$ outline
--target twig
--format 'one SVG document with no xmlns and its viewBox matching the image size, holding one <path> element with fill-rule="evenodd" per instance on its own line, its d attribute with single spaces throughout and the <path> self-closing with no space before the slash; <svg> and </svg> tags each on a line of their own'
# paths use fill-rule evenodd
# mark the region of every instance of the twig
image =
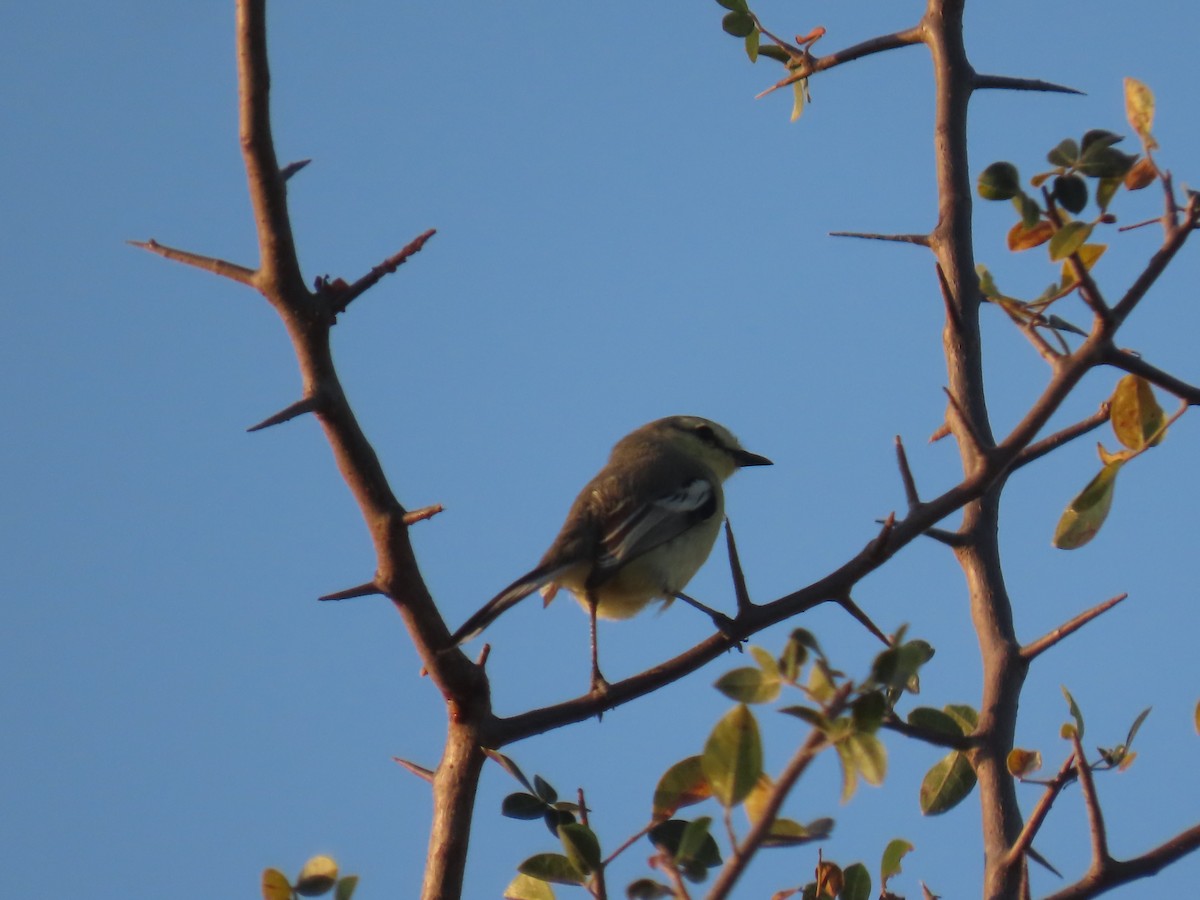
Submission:
<svg viewBox="0 0 1200 900">
<path fill-rule="evenodd" d="M 1008 865 L 1016 864 L 1032 845 L 1033 840 L 1043 823 L 1058 795 L 1076 778 L 1075 765 L 1075 756 L 1073 752 L 1067 757 L 1056 776 L 1046 785 L 1046 789 L 1008 852 Z"/>
<path fill-rule="evenodd" d="M 757 819 L 741 844 L 735 847 L 728 861 L 716 878 L 708 895 L 708 900 L 721 900 L 727 898 L 752 858 L 769 834 L 788 795 L 815 756 L 829 744 L 827 736 L 814 727 L 806 739 L 789 762 L 774 785 Z M 823 709 L 826 718 L 836 718 L 843 710 L 853 685 L 848 683 L 841 686 Z"/>
<path fill-rule="evenodd" d="M 1106 400 L 1096 412 L 1087 418 L 1063 429 L 1035 443 L 1029 445 L 1016 456 L 1011 468 L 1014 470 L 1031 463 L 1070 441 L 1094 430 L 1109 420 L 1110 408 Z"/>
<path fill-rule="evenodd" d="M 1200 388 L 1185 382 L 1144 361 L 1141 357 L 1127 351 L 1110 347 L 1102 354 L 1101 361 L 1106 364 L 1143 378 L 1167 391 L 1175 396 L 1192 404 L 1200 404 Z"/>
<path fill-rule="evenodd" d="M 594 886 L 593 895 L 598 900 L 607 900 L 607 894 L 605 880 L 605 864 L 603 860 L 593 873 L 593 882 Z M 583 788 L 579 787 L 577 791 L 577 798 L 581 824 L 590 829 L 589 813 Z"/>
<path fill-rule="evenodd" d="M 1114 324 L 1121 324 L 1144 297 L 1174 256 L 1187 240 L 1200 218 L 1200 195 L 1192 194 L 1185 209 L 1183 222 L 1170 228 L 1168 235 L 1162 246 L 1153 255 L 1145 268 L 1113 309 Z"/>
<path fill-rule="evenodd" d="M 800 64 L 793 64 L 791 73 L 771 87 L 756 95 L 756 99 L 760 98 L 812 75 L 865 56 L 913 45 L 923 42 L 923 32 L 920 25 L 894 33 L 876 37 L 844 49 L 819 57 L 811 55 L 803 59 Z"/>
<path fill-rule="evenodd" d="M 901 735 L 936 746 L 967 752 L 974 748 L 976 744 L 970 736 L 960 734 L 956 735 L 912 725 L 899 718 L 893 713 L 885 717 L 882 722 L 882 726 Z"/>
<path fill-rule="evenodd" d="M 1075 758 L 1077 762 L 1076 768 L 1087 811 L 1092 848 L 1092 869 L 1103 870 L 1112 860 L 1109 852 L 1105 825 L 1091 769 L 1087 763 L 1080 736 L 1076 730 L 1072 737 Z"/>
<path fill-rule="evenodd" d="M 1020 657 L 1029 663 L 1042 653 L 1052 647 L 1089 622 L 1123 601 L 1128 597 L 1128 593 L 1122 593 L 1081 613 L 1062 625 L 1020 649 Z"/>
<path fill-rule="evenodd" d="M 436 234 L 436 229 L 431 228 L 416 237 L 395 254 L 371 269 L 369 273 L 348 286 L 332 292 L 331 309 L 335 315 L 342 313 L 353 300 L 372 287 L 386 275 L 395 273 L 400 265 L 404 264 L 409 258 L 419 252 L 430 238 Z"/>
<path fill-rule="evenodd" d="M 962 534 L 958 532 L 954 532 L 939 528 L 930 528 L 923 532 L 923 535 L 951 548 L 959 548 L 967 545 L 968 539 Z"/>
<path fill-rule="evenodd" d="M 1114 860 L 1102 871 L 1090 871 L 1076 883 L 1050 896 L 1045 900 L 1084 900 L 1098 895 L 1120 885 L 1154 875 L 1167 866 L 1200 848 L 1200 825 L 1195 825 L 1144 854 L 1129 860 Z"/>
<path fill-rule="evenodd" d="M 132 246 L 149 251 L 165 258 L 204 270 L 246 285 L 253 285 L 257 275 L 255 270 L 221 259 L 202 255 L 160 244 L 151 238 L 147 241 L 126 241 Z"/>
</svg>

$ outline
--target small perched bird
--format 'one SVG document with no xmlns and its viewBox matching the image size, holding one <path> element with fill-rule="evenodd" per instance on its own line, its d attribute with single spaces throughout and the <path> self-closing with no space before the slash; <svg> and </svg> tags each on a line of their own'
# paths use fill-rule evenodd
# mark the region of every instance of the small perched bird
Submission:
<svg viewBox="0 0 1200 900">
<path fill-rule="evenodd" d="M 730 431 L 715 422 L 695 416 L 672 416 L 648 423 L 618 441 L 605 467 L 586 485 L 575 500 L 560 531 L 536 568 L 512 583 L 467 620 L 451 638 L 455 646 L 475 637 L 508 608 L 540 588 L 547 604 L 560 587 L 569 590 L 591 615 L 592 691 L 604 690 L 606 683 L 599 672 L 596 645 L 596 618 L 628 619 L 657 598 L 667 603 L 680 598 L 719 619 L 720 615 L 681 593 L 712 550 L 724 515 L 723 481 L 741 467 L 773 464 L 767 458 L 744 450 Z"/>
</svg>

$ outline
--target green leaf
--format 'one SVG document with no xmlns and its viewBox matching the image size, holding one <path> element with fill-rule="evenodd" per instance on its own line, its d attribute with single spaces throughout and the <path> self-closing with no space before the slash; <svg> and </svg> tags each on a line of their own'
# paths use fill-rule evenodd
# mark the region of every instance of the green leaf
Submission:
<svg viewBox="0 0 1200 900">
<path fill-rule="evenodd" d="M 1096 202 L 1101 211 L 1107 211 L 1109 205 L 1116 192 L 1121 186 L 1123 182 L 1123 177 L 1118 177 L 1114 176 L 1110 177 L 1101 178 L 1096 189 Z"/>
<path fill-rule="evenodd" d="M 630 883 L 626 888 L 626 900 L 659 900 L 663 898 L 675 897 L 675 892 L 671 887 L 647 878 L 642 878 Z"/>
<path fill-rule="evenodd" d="M 872 691 L 859 696 L 851 705 L 851 714 L 856 730 L 870 735 L 879 729 L 886 711 L 886 702 L 882 693 L 878 691 Z"/>
<path fill-rule="evenodd" d="M 485 748 L 484 753 L 490 758 L 496 762 L 523 785 L 530 794 L 535 793 L 535 789 L 514 761 L 500 752 Z"/>
<path fill-rule="evenodd" d="M 554 853 L 541 853 L 530 857 L 518 866 L 518 871 L 522 874 L 547 882 L 572 885 L 584 885 L 587 880 L 586 876 L 578 870 L 565 855 Z"/>
<path fill-rule="evenodd" d="M 355 875 L 350 875 L 342 878 L 338 881 L 335 889 L 334 900 L 351 900 L 359 880 L 359 876 Z"/>
<path fill-rule="evenodd" d="M 576 823 L 558 827 L 558 834 L 568 859 L 577 870 L 589 875 L 600 867 L 601 861 L 600 845 L 597 837 L 588 826 Z"/>
<path fill-rule="evenodd" d="M 1141 377 L 1130 374 L 1121 378 L 1110 400 L 1110 420 L 1115 436 L 1127 448 L 1137 451 L 1149 445 L 1157 445 L 1165 435 L 1159 433 L 1166 420 L 1165 413 L 1157 401 L 1150 383 Z"/>
<path fill-rule="evenodd" d="M 711 790 L 702 770 L 701 757 L 697 755 L 685 759 L 671 766 L 660 779 L 654 793 L 652 815 L 654 819 L 666 818 L 672 815 L 681 807 L 701 802 L 711 796 Z"/>
<path fill-rule="evenodd" d="M 1078 172 L 1089 177 L 1100 178 L 1123 178 L 1136 162 L 1136 155 L 1126 154 L 1114 147 L 1097 144 L 1085 151 L 1077 168 Z"/>
<path fill-rule="evenodd" d="M 798 680 L 803 667 L 807 660 L 808 651 L 804 645 L 790 637 L 777 663 L 781 678 L 791 684 L 795 684 Z"/>
<path fill-rule="evenodd" d="M 902 871 L 901 862 L 902 858 L 914 849 L 913 845 L 905 839 L 896 838 L 889 842 L 882 855 L 880 869 L 882 888 L 885 888 L 889 879 Z"/>
<path fill-rule="evenodd" d="M 1134 738 L 1144 721 L 1151 711 L 1151 707 L 1147 707 L 1137 716 L 1128 733 L 1124 746 L 1128 749 L 1132 745 Z"/>
<path fill-rule="evenodd" d="M 759 56 L 764 56 L 785 64 L 789 62 L 791 58 L 787 51 L 780 47 L 774 44 L 769 44 L 765 46 L 760 46 L 758 53 Z"/>
<path fill-rule="evenodd" d="M 722 718 L 710 734 L 702 756 L 702 769 L 716 799 L 727 808 L 739 804 L 753 788 L 762 771 L 762 749 L 759 731 L 755 718 L 747 706 L 739 704 Z"/>
<path fill-rule="evenodd" d="M 865 733 L 853 733 L 839 743 L 839 747 L 845 745 L 858 772 L 870 785 L 879 786 L 886 776 L 887 766 L 886 748 L 876 735 Z"/>
<path fill-rule="evenodd" d="M 958 751 L 952 751 L 929 770 L 923 780 L 919 793 L 920 807 L 924 815 L 937 815 L 950 810 L 970 794 L 976 783 L 976 776 L 967 759 L 966 755 Z"/>
<path fill-rule="evenodd" d="M 778 695 L 781 684 L 777 681 L 771 682 L 765 681 L 761 670 L 753 667 L 744 667 L 728 671 L 713 684 L 716 688 L 732 700 L 743 703 L 761 703 L 773 701 Z"/>
<path fill-rule="evenodd" d="M 735 10 L 728 13 L 723 17 L 722 27 L 725 32 L 737 38 L 746 38 L 756 27 L 753 17 L 746 11 Z"/>
<path fill-rule="evenodd" d="M 907 718 L 909 724 L 926 730 L 953 736 L 962 736 L 964 732 L 961 724 L 957 719 L 945 712 L 929 707 L 917 707 L 910 711 Z"/>
<path fill-rule="evenodd" d="M 964 734 L 972 734 L 978 726 L 978 713 L 973 707 L 963 704 L 948 704 L 943 707 L 944 711 L 958 722 Z"/>
<path fill-rule="evenodd" d="M 1066 687 L 1062 684 L 1061 690 L 1068 703 L 1070 714 L 1074 720 L 1077 734 L 1081 741 L 1085 732 L 1085 723 L 1081 711 L 1072 695 Z"/>
<path fill-rule="evenodd" d="M 1057 261 L 1064 259 L 1079 249 L 1091 234 L 1093 228 L 1091 224 L 1080 221 L 1071 221 L 1061 227 L 1051 238 L 1049 242 L 1050 260 Z"/>
<path fill-rule="evenodd" d="M 553 890 L 547 882 L 524 874 L 518 874 L 505 890 L 503 894 L 504 900 L 554 900 Z"/>
<path fill-rule="evenodd" d="M 1117 459 L 1108 463 L 1071 502 L 1060 519 L 1052 542 L 1054 547 L 1061 549 L 1076 549 L 1091 541 L 1103 524 L 1111 508 L 1116 476 L 1125 460 Z"/>
<path fill-rule="evenodd" d="M 553 787 L 540 776 L 535 775 L 534 780 L 534 791 L 537 797 L 550 804 L 554 803 L 557 799 L 557 793 Z"/>
<path fill-rule="evenodd" d="M 817 659 L 811 670 L 806 691 L 815 702 L 824 703 L 828 701 L 836 691 L 829 668 L 823 659 Z"/>
<path fill-rule="evenodd" d="M 1084 179 L 1076 175 L 1065 175 L 1054 178 L 1053 195 L 1059 204 L 1073 214 L 1078 214 L 1086 207 L 1088 196 L 1088 188 Z"/>
<path fill-rule="evenodd" d="M 316 855 L 307 860 L 302 869 L 293 888 L 298 895 L 305 896 L 320 896 L 330 891 L 336 883 L 338 878 L 338 868 L 336 863 L 331 857 L 324 855 Z"/>
<path fill-rule="evenodd" d="M 1081 159 L 1086 158 L 1089 153 L 1098 153 L 1123 140 L 1123 137 L 1113 132 L 1102 129 L 1091 129 L 1084 134 L 1081 141 Z"/>
<path fill-rule="evenodd" d="M 261 881 L 261 892 L 264 900 L 292 900 L 293 895 L 291 885 L 285 874 L 276 868 L 265 868 L 262 874 Z"/>
<path fill-rule="evenodd" d="M 1048 161 L 1053 165 L 1063 167 L 1072 167 L 1078 160 L 1080 151 L 1077 142 L 1073 139 L 1067 138 L 1060 142 L 1047 156 Z"/>
<path fill-rule="evenodd" d="M 988 200 L 1008 200 L 1017 196 L 1020 192 L 1019 172 L 1012 163 L 1002 161 L 991 164 L 980 174 L 977 188 L 981 197 Z"/>
<path fill-rule="evenodd" d="M 851 865 L 844 869 L 843 874 L 844 883 L 840 896 L 840 900 L 870 900 L 871 894 L 871 879 L 867 868 L 860 862 Z"/>
<path fill-rule="evenodd" d="M 801 719 L 822 732 L 828 732 L 830 728 L 830 722 L 820 711 L 807 707 L 796 705 L 782 708 L 778 711 Z"/>
<path fill-rule="evenodd" d="M 756 26 L 745 38 L 745 49 L 749 59 L 752 64 L 757 62 L 760 42 L 760 32 Z"/>
<path fill-rule="evenodd" d="M 807 78 L 802 78 L 792 84 L 794 99 L 793 109 L 790 118 L 791 123 L 797 121 L 802 115 L 807 98 L 808 100 L 807 87 Z"/>
<path fill-rule="evenodd" d="M 1034 228 L 1041 219 L 1042 211 L 1038 203 L 1021 190 L 1013 199 L 1013 203 L 1021 218 L 1021 224 L 1028 229 Z"/>
<path fill-rule="evenodd" d="M 716 842 L 707 831 L 712 817 L 701 817 L 695 821 L 702 824 L 673 818 L 656 826 L 648 832 L 648 838 L 661 852 L 666 853 L 678 866 L 690 863 L 706 868 L 710 868 L 720 865 L 722 861 Z M 689 844 L 689 855 L 684 856 L 682 852 L 685 838 Z M 703 832 L 703 838 L 697 845 L 696 838 Z"/>
<path fill-rule="evenodd" d="M 501 812 L 504 816 L 517 819 L 528 820 L 540 818 L 546 812 L 547 804 L 539 798 L 525 792 L 516 792 L 506 796 L 502 801 Z"/>
<path fill-rule="evenodd" d="M 542 817 L 544 823 L 551 834 L 557 836 L 559 827 L 575 823 L 575 817 L 567 807 L 575 808 L 575 804 L 567 804 L 559 803 L 546 808 Z"/>
<path fill-rule="evenodd" d="M 749 12 L 747 0 L 715 0 L 719 5 L 731 11 Z"/>
</svg>

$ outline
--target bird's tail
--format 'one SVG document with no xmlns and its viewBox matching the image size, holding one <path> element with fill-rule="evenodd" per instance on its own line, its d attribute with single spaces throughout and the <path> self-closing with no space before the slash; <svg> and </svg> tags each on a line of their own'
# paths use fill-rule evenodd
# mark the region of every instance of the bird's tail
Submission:
<svg viewBox="0 0 1200 900">
<path fill-rule="evenodd" d="M 451 646 L 457 646 L 474 638 L 504 612 L 532 593 L 554 581 L 568 567 L 559 565 L 553 567 L 543 566 L 533 570 L 504 589 L 469 618 L 451 637 Z"/>
</svg>

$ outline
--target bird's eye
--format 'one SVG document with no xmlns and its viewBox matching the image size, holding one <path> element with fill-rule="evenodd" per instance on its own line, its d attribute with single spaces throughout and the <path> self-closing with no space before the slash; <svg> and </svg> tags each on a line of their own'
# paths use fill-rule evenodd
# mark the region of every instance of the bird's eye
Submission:
<svg viewBox="0 0 1200 900">
<path fill-rule="evenodd" d="M 715 433 L 712 427 L 706 424 L 700 424 L 695 427 L 694 432 L 701 440 L 713 446 L 719 446 L 719 442 Z"/>
</svg>

